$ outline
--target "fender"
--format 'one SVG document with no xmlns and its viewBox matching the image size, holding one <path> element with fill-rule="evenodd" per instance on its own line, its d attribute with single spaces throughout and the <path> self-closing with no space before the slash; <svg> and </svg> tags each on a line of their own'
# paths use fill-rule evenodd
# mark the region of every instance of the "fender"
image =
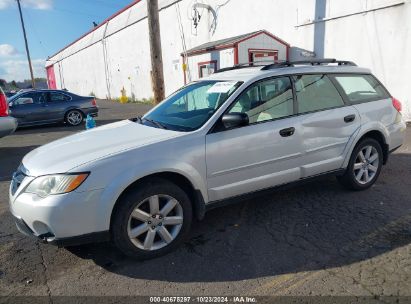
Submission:
<svg viewBox="0 0 411 304">
<path fill-rule="evenodd" d="M 207 192 L 207 188 L 203 181 L 199 172 L 192 165 L 182 162 L 175 162 L 175 159 L 161 159 L 155 162 L 143 163 L 137 167 L 132 167 L 118 174 L 112 178 L 112 182 L 107 185 L 101 195 L 101 200 L 99 206 L 100 207 L 98 212 L 100 216 L 104 217 L 104 220 L 100 222 L 103 227 L 95 227 L 99 231 L 108 230 L 110 227 L 111 214 L 118 199 L 125 189 L 135 182 L 152 174 L 169 172 L 170 173 L 176 173 L 181 175 L 191 182 L 195 190 L 200 191 L 206 203 L 208 201 Z"/>
<path fill-rule="evenodd" d="M 389 145 L 391 143 L 387 142 L 387 138 L 389 138 L 389 133 L 386 126 L 384 126 L 381 122 L 377 121 L 369 121 L 360 127 L 353 136 L 353 139 L 348 142 L 347 146 L 348 150 L 346 153 L 346 155 L 343 163 L 342 168 L 347 168 L 352 153 L 355 147 L 361 138 L 367 133 L 373 131 L 377 131 L 381 133 L 384 139 L 384 142 Z"/>
</svg>

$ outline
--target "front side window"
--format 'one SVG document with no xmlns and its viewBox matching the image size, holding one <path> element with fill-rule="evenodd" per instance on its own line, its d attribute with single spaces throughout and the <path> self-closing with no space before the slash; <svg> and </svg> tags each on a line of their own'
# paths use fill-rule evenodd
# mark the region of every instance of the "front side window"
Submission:
<svg viewBox="0 0 411 304">
<path fill-rule="evenodd" d="M 289 77 L 285 77 L 278 78 L 261 81 L 251 86 L 242 93 L 230 110 L 229 113 L 245 113 L 248 115 L 250 124 L 270 120 L 276 119 L 293 115 L 293 100 L 292 85 Z"/>
<path fill-rule="evenodd" d="M 241 84 L 241 82 L 233 81 L 200 81 L 188 85 L 175 93 L 162 102 L 160 105 L 151 112 L 143 117 L 143 123 L 155 126 L 161 126 L 168 129 L 180 131 L 192 131 L 201 127 L 216 111 Z"/>
<path fill-rule="evenodd" d="M 327 75 L 297 75 L 299 76 L 294 76 L 298 108 L 298 114 L 334 108 L 345 105 L 342 98 L 333 84 Z"/>
<path fill-rule="evenodd" d="M 16 106 L 32 104 L 38 104 L 42 102 L 42 100 L 40 100 L 40 94 L 34 93 L 26 93 L 16 96 L 17 97 L 12 100 L 13 105 Z"/>
<path fill-rule="evenodd" d="M 335 75 L 334 77 L 343 90 L 350 102 L 355 103 L 374 100 L 389 98 L 389 94 L 377 80 L 371 75 Z"/>
</svg>

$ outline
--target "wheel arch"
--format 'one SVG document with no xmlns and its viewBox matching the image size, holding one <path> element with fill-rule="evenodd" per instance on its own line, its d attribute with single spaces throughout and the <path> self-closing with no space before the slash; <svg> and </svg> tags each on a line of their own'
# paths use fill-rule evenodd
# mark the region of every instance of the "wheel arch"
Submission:
<svg viewBox="0 0 411 304">
<path fill-rule="evenodd" d="M 64 111 L 64 118 L 65 120 L 67 115 L 70 111 L 74 110 L 77 110 L 81 112 L 85 118 L 85 116 L 86 116 L 84 112 L 81 108 L 75 106 L 71 106 L 67 108 Z"/>
<path fill-rule="evenodd" d="M 172 182 L 178 186 L 187 193 L 192 204 L 193 209 L 195 217 L 200 220 L 204 218 L 205 212 L 205 203 L 203 195 L 200 190 L 196 189 L 191 181 L 187 177 L 182 174 L 175 172 L 167 171 L 149 174 L 134 181 L 125 188 L 118 197 L 114 204 L 111 214 L 110 219 L 110 228 L 119 205 L 119 203 L 124 196 L 132 189 L 152 179 L 158 178 L 166 180 Z"/>
<path fill-rule="evenodd" d="M 355 148 L 363 139 L 368 138 L 372 138 L 376 140 L 381 146 L 383 153 L 383 162 L 384 166 L 386 164 L 388 160 L 389 150 L 389 144 L 387 143 L 387 139 L 383 131 L 376 129 L 370 129 L 361 134 L 358 138 L 358 139 L 353 146 L 347 158 L 349 160 L 352 152 Z"/>
</svg>

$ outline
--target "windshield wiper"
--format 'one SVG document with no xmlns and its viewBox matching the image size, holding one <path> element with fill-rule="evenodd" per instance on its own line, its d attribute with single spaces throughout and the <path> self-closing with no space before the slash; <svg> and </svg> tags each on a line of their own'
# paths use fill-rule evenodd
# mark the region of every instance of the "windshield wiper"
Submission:
<svg viewBox="0 0 411 304">
<path fill-rule="evenodd" d="M 167 127 L 163 124 L 154 120 L 145 118 L 143 119 L 145 120 L 162 129 L 167 129 Z"/>
</svg>

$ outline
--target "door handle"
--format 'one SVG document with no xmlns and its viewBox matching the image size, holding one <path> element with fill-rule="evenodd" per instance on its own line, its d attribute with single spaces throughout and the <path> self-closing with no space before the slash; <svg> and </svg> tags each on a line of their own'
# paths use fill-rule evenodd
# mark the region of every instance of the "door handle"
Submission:
<svg viewBox="0 0 411 304">
<path fill-rule="evenodd" d="M 355 114 L 351 114 L 353 115 L 349 115 L 344 117 L 344 121 L 347 123 L 351 122 L 355 120 Z"/>
<path fill-rule="evenodd" d="M 279 133 L 282 137 L 286 137 L 291 136 L 295 133 L 295 128 L 293 127 L 289 127 L 291 128 L 286 128 L 279 131 Z"/>
</svg>

